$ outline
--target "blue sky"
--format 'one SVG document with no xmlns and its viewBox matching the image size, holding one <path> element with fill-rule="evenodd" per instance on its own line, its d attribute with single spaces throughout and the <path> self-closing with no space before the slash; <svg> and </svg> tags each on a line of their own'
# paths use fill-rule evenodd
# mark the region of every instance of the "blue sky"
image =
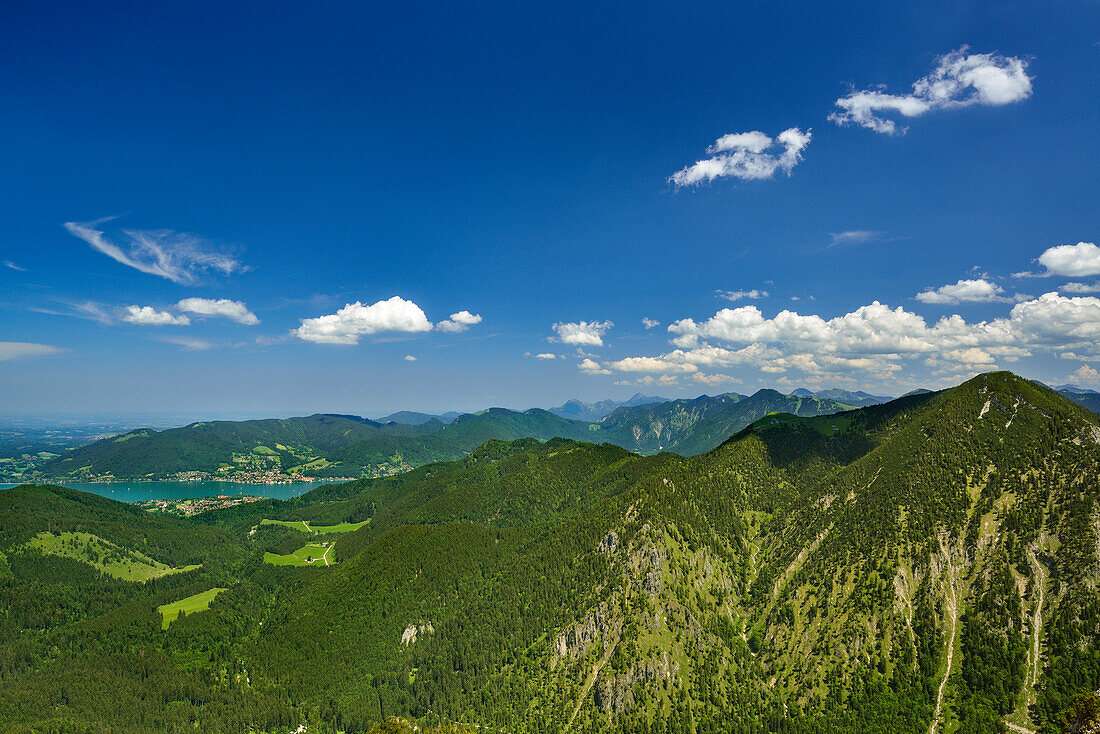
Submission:
<svg viewBox="0 0 1100 734">
<path fill-rule="evenodd" d="M 29 3 L 3 10 L 0 76 L 1 211 L 6 224 L 0 244 L 0 381 L 4 413 L 192 411 L 214 415 L 525 407 L 646 392 L 670 396 L 838 386 L 896 394 L 916 386 L 941 387 L 997 366 L 1048 382 L 1100 387 L 1100 277 L 1097 116 L 1100 111 L 1100 7 L 1093 2 L 889 4 L 704 4 L 484 3 L 467 6 L 267 3 L 250 7 L 197 2 L 183 5 Z"/>
</svg>

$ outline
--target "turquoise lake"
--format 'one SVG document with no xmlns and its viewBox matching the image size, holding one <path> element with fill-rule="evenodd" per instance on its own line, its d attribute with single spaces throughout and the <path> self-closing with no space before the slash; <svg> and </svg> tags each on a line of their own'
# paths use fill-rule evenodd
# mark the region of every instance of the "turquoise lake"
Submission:
<svg viewBox="0 0 1100 734">
<path fill-rule="evenodd" d="M 128 482 L 122 481 L 107 483 L 77 483 L 63 482 L 55 483 L 69 488 L 100 495 L 124 502 L 137 502 L 155 499 L 178 499 L 226 495 L 245 494 L 280 499 L 286 499 L 298 496 L 316 487 L 337 482 L 325 481 L 289 483 L 283 484 L 253 484 L 233 482 L 199 481 L 188 482 L 174 481 L 156 481 Z M 18 486 L 13 484 L 0 484 L 0 490 Z"/>
</svg>

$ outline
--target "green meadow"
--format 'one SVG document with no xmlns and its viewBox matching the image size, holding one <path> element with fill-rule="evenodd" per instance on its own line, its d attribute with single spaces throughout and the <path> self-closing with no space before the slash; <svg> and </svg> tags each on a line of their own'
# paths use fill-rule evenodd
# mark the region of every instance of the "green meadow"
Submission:
<svg viewBox="0 0 1100 734">
<path fill-rule="evenodd" d="M 318 564 L 327 566 L 334 563 L 331 546 L 307 544 L 291 554 L 283 555 L 268 552 L 264 553 L 264 562 L 274 565 L 303 566 Z"/>
<path fill-rule="evenodd" d="M 105 574 L 121 580 L 143 582 L 171 574 L 198 569 L 198 565 L 175 568 L 155 560 L 137 551 L 121 547 L 95 535 L 83 532 L 63 532 L 58 534 L 41 532 L 26 545 L 45 554 L 67 558 L 89 564 Z"/>
<path fill-rule="evenodd" d="M 157 607 L 162 616 L 162 630 L 167 630 L 170 624 L 182 614 L 187 615 L 206 610 L 215 597 L 221 592 L 227 589 L 218 587 Z"/>
<path fill-rule="evenodd" d="M 322 534 L 345 533 L 354 531 L 368 524 L 369 520 L 356 523 L 344 522 L 333 525 L 311 525 L 306 521 L 283 521 L 279 520 L 263 519 L 260 525 L 278 525 L 304 532 L 318 535 Z"/>
</svg>

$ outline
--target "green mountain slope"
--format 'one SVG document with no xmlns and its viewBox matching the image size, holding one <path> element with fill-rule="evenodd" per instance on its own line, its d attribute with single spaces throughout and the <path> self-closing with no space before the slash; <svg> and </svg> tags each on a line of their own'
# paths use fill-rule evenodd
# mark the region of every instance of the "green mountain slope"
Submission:
<svg viewBox="0 0 1100 734">
<path fill-rule="evenodd" d="M 702 456 L 638 456 L 615 446 L 561 440 L 490 441 L 457 462 L 428 465 L 400 475 L 325 487 L 290 501 L 241 506 L 170 526 L 190 529 L 207 544 L 226 537 L 227 561 L 193 572 L 197 588 L 155 587 L 182 582 L 172 576 L 131 587 L 43 633 L 32 616 L 2 617 L 0 719 L 17 730 L 95 728 L 112 700 L 112 725 L 129 731 L 256 730 L 363 731 L 394 714 L 426 726 L 455 722 L 509 731 L 929 732 L 1070 731 L 1068 721 L 1090 717 L 1088 697 L 1100 684 L 1100 419 L 1050 390 L 1008 374 L 994 372 L 942 392 L 917 394 L 880 405 L 819 417 L 767 414 Z M 336 563 L 327 567 L 266 567 L 258 558 L 281 543 L 302 543 L 301 533 L 260 519 L 370 523 L 334 538 Z M 0 588 L 11 601 L 32 589 L 64 586 L 35 553 L 8 544 Z M 207 610 L 177 620 L 163 633 L 157 606 L 223 587 Z M 21 518 L 44 490 L 22 490 L 10 504 Z M 15 543 L 39 530 L 36 521 L 16 520 Z M 111 542 L 135 544 L 148 527 Z M 123 582 L 101 579 L 107 590 Z"/>
</svg>

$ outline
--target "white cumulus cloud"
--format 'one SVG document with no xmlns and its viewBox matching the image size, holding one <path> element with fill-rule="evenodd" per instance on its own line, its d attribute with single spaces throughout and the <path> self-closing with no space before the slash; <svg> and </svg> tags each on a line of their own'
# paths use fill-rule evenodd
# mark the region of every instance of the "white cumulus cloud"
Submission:
<svg viewBox="0 0 1100 734">
<path fill-rule="evenodd" d="M 1055 275 L 1075 278 L 1100 275 L 1100 247 L 1090 242 L 1080 242 L 1075 245 L 1062 245 L 1049 248 L 1039 256 L 1038 261 L 1047 271 L 1041 275 Z"/>
<path fill-rule="evenodd" d="M 553 323 L 552 329 L 557 335 L 547 339 L 552 342 L 581 346 L 603 346 L 603 336 L 614 324 L 610 321 L 582 321 L 574 322 Z"/>
<path fill-rule="evenodd" d="M 650 318 L 644 317 L 641 322 L 644 328 L 647 330 L 660 326 L 660 321 Z"/>
<path fill-rule="evenodd" d="M 1087 384 L 1100 384 L 1100 371 L 1087 365 L 1081 365 L 1081 367 L 1069 375 L 1071 380 Z"/>
<path fill-rule="evenodd" d="M 440 331 L 451 333 L 459 333 L 465 331 L 471 326 L 481 323 L 482 319 L 480 315 L 472 313 L 466 310 L 462 310 L 452 314 L 448 320 L 443 320 L 436 324 L 435 328 Z"/>
<path fill-rule="evenodd" d="M 586 358 L 578 364 L 578 367 L 581 371 L 591 375 L 606 375 L 611 374 L 611 370 L 603 367 L 597 362 L 590 358 Z"/>
<path fill-rule="evenodd" d="M 301 324 L 293 333 L 300 339 L 316 343 L 352 345 L 359 342 L 360 337 L 385 332 L 417 333 L 430 331 L 432 326 L 422 309 L 414 303 L 397 296 L 366 306 L 359 301 L 346 305 L 335 313 L 314 318 L 302 319 Z"/>
<path fill-rule="evenodd" d="M 548 353 L 540 353 L 533 355 L 535 359 L 544 360 L 552 360 L 557 358 L 556 354 L 546 352 Z"/>
<path fill-rule="evenodd" d="M 418 358 L 410 354 L 406 354 L 403 359 L 406 361 L 410 362 L 414 362 L 418 361 Z"/>
<path fill-rule="evenodd" d="M 1019 102 L 1032 94 L 1032 78 L 1027 75 L 1027 60 L 995 54 L 967 54 L 968 47 L 964 46 L 939 58 L 937 66 L 932 73 L 916 81 L 910 94 L 895 95 L 876 89 L 856 91 L 835 101 L 840 110 L 831 114 L 828 119 L 840 125 L 855 124 L 885 134 L 902 134 L 906 130 L 884 114 L 889 113 L 911 118 L 919 116 L 933 110 L 959 108 L 978 104 L 996 106 Z"/>
<path fill-rule="evenodd" d="M 673 348 L 658 355 L 634 355 L 599 365 L 614 372 L 654 375 L 704 375 L 734 367 L 776 375 L 790 372 L 850 382 L 853 374 L 863 374 L 863 381 L 896 382 L 900 374 L 912 374 L 923 365 L 940 379 L 947 380 L 998 367 L 998 361 L 1011 362 L 1037 355 L 1092 355 L 1100 338 L 1100 297 L 1067 297 L 1053 292 L 1014 304 L 1006 315 L 986 321 L 968 322 L 958 315 L 947 315 L 931 324 L 922 316 L 900 307 L 892 308 L 876 301 L 834 318 L 783 310 L 769 318 L 753 305 L 722 309 L 703 322 L 683 318 L 669 326 Z"/>
<path fill-rule="evenodd" d="M 811 131 L 803 131 L 798 128 L 789 128 L 781 133 L 774 139 L 758 131 L 723 135 L 706 151 L 710 157 L 699 161 L 677 172 L 670 177 L 670 182 L 678 187 L 692 186 L 724 177 L 732 177 L 744 180 L 770 179 L 779 171 L 789 174 L 802 158 L 802 153 L 811 140 Z"/>
<path fill-rule="evenodd" d="M 697 372 L 698 368 L 694 364 L 661 357 L 643 357 L 630 357 L 609 363 L 609 367 L 619 372 L 635 372 L 652 374 L 689 373 Z"/>
<path fill-rule="evenodd" d="M 176 307 L 178 310 L 199 315 L 224 317 L 245 325 L 256 325 L 261 321 L 248 309 L 243 302 L 223 299 L 188 298 L 179 301 Z"/>
<path fill-rule="evenodd" d="M 692 373 L 692 378 L 695 382 L 707 385 L 715 385 L 731 383 L 741 383 L 743 380 L 724 374 L 705 374 L 701 372 Z"/>
<path fill-rule="evenodd" d="M 158 276 L 185 285 L 195 283 L 202 272 L 215 271 L 226 275 L 244 270 L 243 266 L 233 257 L 215 247 L 197 235 L 166 230 L 123 230 L 124 244 L 117 244 L 98 227 L 114 218 L 109 217 L 88 223 L 69 222 L 64 225 L 69 232 L 87 243 L 96 250 L 120 263 L 145 273 Z"/>
<path fill-rule="evenodd" d="M 185 315 L 179 315 L 166 311 L 160 311 L 150 306 L 143 306 L 132 305 L 125 307 L 120 317 L 122 321 L 138 325 L 154 326 L 175 325 L 189 325 L 190 319 Z"/>
<path fill-rule="evenodd" d="M 957 304 L 963 302 L 1005 302 L 1012 300 L 1003 296 L 1003 288 L 983 278 L 977 279 L 961 279 L 957 283 L 947 285 L 934 289 L 928 289 L 916 295 L 916 299 L 924 303 L 935 304 Z"/>
</svg>

